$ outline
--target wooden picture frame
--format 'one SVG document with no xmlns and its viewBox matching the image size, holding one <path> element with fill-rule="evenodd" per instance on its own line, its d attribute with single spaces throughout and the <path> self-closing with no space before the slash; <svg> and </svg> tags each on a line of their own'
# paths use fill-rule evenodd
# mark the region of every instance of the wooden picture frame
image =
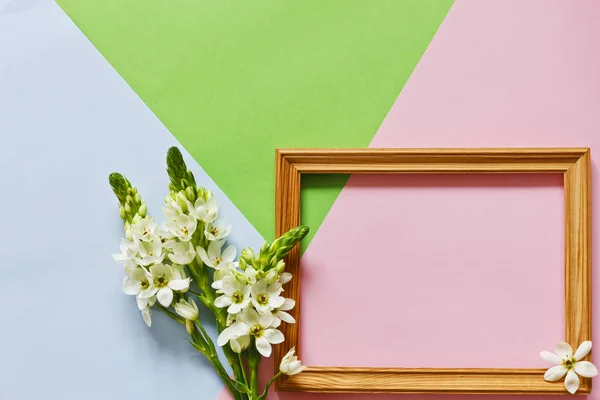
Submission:
<svg viewBox="0 0 600 400">
<path fill-rule="evenodd" d="M 492 148 L 488 149 L 276 149 L 276 234 L 280 235 L 300 224 L 300 183 L 302 174 L 396 174 L 419 173 L 564 173 L 565 269 L 565 340 L 575 349 L 582 341 L 591 340 L 592 317 L 591 312 L 591 209 L 590 148 Z M 411 393 L 516 394 L 567 394 L 563 382 L 547 383 L 543 377 L 545 369 L 533 368 L 474 368 L 470 369 L 436 368 L 368 368 L 346 367 L 308 367 L 303 373 L 292 377 L 282 376 L 276 383 L 276 391 L 326 392 Z M 296 277 L 286 286 L 286 294 L 298 303 L 292 314 L 300 322 L 300 247 L 296 246 L 286 258 L 286 269 Z M 281 359 L 293 345 L 299 351 L 301 344 L 298 324 L 282 324 L 281 328 L 287 340 L 276 348 L 274 360 L 277 370 Z M 577 394 L 590 394 L 592 386 L 590 379 L 583 378 Z"/>
</svg>

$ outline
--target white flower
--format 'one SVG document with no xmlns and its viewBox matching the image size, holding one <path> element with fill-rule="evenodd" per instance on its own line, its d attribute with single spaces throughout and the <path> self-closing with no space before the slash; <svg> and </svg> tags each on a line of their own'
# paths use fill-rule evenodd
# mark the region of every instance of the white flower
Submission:
<svg viewBox="0 0 600 400">
<path fill-rule="evenodd" d="M 195 201 L 194 208 L 190 211 L 196 218 L 203 221 L 207 223 L 213 222 L 218 216 L 219 207 L 215 199 L 211 195 L 206 202 L 203 198 L 199 198 Z"/>
<path fill-rule="evenodd" d="M 271 313 L 260 314 L 251 308 L 245 310 L 242 316 L 243 321 L 249 326 L 249 335 L 254 337 L 257 350 L 265 357 L 269 357 L 272 351 L 271 344 L 278 344 L 284 342 L 284 335 L 279 330 L 272 328 L 272 321 L 273 319 Z"/>
<path fill-rule="evenodd" d="M 196 253 L 193 246 L 191 242 L 181 242 L 174 240 L 170 240 L 172 241 L 168 241 L 163 245 L 173 253 L 167 255 L 171 261 L 178 264 L 185 265 L 191 263 L 195 257 Z"/>
<path fill-rule="evenodd" d="M 281 323 L 281 321 L 292 324 L 296 323 L 296 320 L 286 311 L 292 310 L 295 306 L 295 302 L 293 299 L 285 298 L 284 302 L 281 306 L 277 308 L 272 311 L 273 317 L 273 326 L 278 327 Z"/>
<path fill-rule="evenodd" d="M 247 308 L 242 315 L 241 319 L 222 331 L 217 340 L 218 345 L 222 346 L 234 339 L 237 343 L 232 345 L 232 349 L 237 348 L 238 344 L 242 347 L 249 342 L 250 337 L 254 337 L 256 347 L 260 354 L 266 357 L 270 356 L 272 349 L 271 344 L 278 344 L 284 342 L 284 336 L 280 331 L 271 327 L 272 319 L 271 313 L 259 314 L 251 308 Z"/>
<path fill-rule="evenodd" d="M 170 233 L 178 237 L 182 241 L 189 241 L 194 233 L 197 227 L 197 223 L 196 219 L 191 217 L 187 215 L 178 215 L 175 220 L 165 223 L 166 228 L 168 229 Z"/>
<path fill-rule="evenodd" d="M 281 361 L 280 366 L 280 371 L 285 374 L 291 376 L 296 375 L 306 369 L 306 366 L 302 365 L 300 360 L 297 359 L 297 356 L 295 356 L 295 349 L 296 348 L 292 347 L 289 352 L 285 355 Z"/>
<path fill-rule="evenodd" d="M 133 224 L 132 229 L 132 234 L 135 239 L 140 240 L 146 242 L 151 242 L 155 236 L 156 232 L 156 225 L 155 221 L 149 218 L 145 218 Z"/>
<path fill-rule="evenodd" d="M 222 269 L 227 267 L 227 263 L 232 263 L 235 257 L 237 252 L 236 248 L 232 245 L 225 248 L 225 249 L 221 254 L 221 247 L 223 243 L 222 241 L 212 241 L 208 247 L 208 252 L 203 248 L 199 246 L 197 249 L 197 253 L 202 262 L 209 267 L 216 269 Z"/>
<path fill-rule="evenodd" d="M 206 224 L 205 229 L 205 235 L 207 239 L 211 241 L 223 239 L 229 235 L 231 231 L 231 225 L 224 220 L 220 219 L 214 222 Z"/>
<path fill-rule="evenodd" d="M 125 263 L 131 260 L 138 252 L 138 245 L 135 241 L 131 241 L 126 239 L 121 239 L 120 243 L 120 247 L 121 253 L 112 254 L 112 258 L 117 262 L 121 263 Z"/>
<path fill-rule="evenodd" d="M 224 277 L 221 290 L 224 294 L 214 300 L 215 307 L 221 308 L 228 307 L 227 312 L 230 314 L 236 314 L 248 306 L 250 302 L 250 293 L 251 289 L 250 286 L 241 283 L 233 276 Z"/>
<path fill-rule="evenodd" d="M 598 370 L 590 361 L 580 361 L 588 355 L 592 347 L 592 341 L 584 341 L 578 348 L 574 355 L 570 345 L 565 342 L 558 342 L 555 348 L 555 353 L 544 351 L 539 354 L 545 360 L 558 365 L 547 370 L 544 376 L 545 380 L 551 382 L 558 381 L 566 375 L 565 382 L 565 387 L 569 393 L 573 394 L 578 390 L 580 383 L 578 375 L 589 378 L 598 375 Z"/>
<path fill-rule="evenodd" d="M 213 277 L 214 282 L 210 285 L 214 289 L 216 289 L 217 293 L 222 294 L 223 281 L 226 277 L 231 276 L 236 272 L 236 263 L 226 263 L 226 266 L 221 269 L 215 270 Z"/>
<path fill-rule="evenodd" d="M 178 303 L 174 304 L 174 308 L 176 313 L 187 320 L 194 321 L 198 319 L 199 315 L 199 310 L 197 304 L 193 300 L 187 301 L 186 299 L 182 298 Z"/>
<path fill-rule="evenodd" d="M 152 283 L 151 287 L 143 291 L 139 295 L 140 298 L 149 298 L 156 295 L 159 303 L 165 307 L 169 307 L 173 299 L 173 291 L 185 291 L 189 290 L 190 278 L 182 278 L 176 275 L 170 266 L 163 264 L 157 264 L 150 267 L 150 272 L 152 279 Z"/>
<path fill-rule="evenodd" d="M 184 213 L 181 207 L 177 202 L 170 199 L 169 195 L 165 200 L 165 205 L 162 210 L 163 210 L 163 213 L 167 219 L 167 220 L 172 221 L 176 220 L 176 219 L 179 215 L 183 215 Z"/>
<path fill-rule="evenodd" d="M 165 257 L 165 253 L 163 251 L 163 246 L 161 241 L 159 237 L 155 237 L 151 242 L 139 242 L 139 257 L 136 257 L 135 260 L 139 265 L 143 266 L 147 266 L 153 264 L 161 263 Z"/>
<path fill-rule="evenodd" d="M 138 268 L 130 273 L 129 277 L 125 277 L 122 287 L 123 292 L 128 295 L 137 295 L 141 292 L 151 287 L 151 283 L 149 277 L 146 271 L 142 268 Z"/>
<path fill-rule="evenodd" d="M 282 291 L 281 285 L 278 281 L 269 285 L 267 279 L 261 279 L 252 285 L 251 293 L 252 295 L 252 303 L 258 312 L 270 313 L 274 309 L 281 307 L 285 300 L 280 294 Z"/>
</svg>

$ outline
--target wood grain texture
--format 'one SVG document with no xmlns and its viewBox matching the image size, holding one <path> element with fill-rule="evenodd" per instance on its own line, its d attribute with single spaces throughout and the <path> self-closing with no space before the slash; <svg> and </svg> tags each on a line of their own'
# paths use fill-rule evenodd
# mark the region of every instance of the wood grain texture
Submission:
<svg viewBox="0 0 600 400">
<path fill-rule="evenodd" d="M 577 160 L 564 175 L 565 235 L 565 317 L 566 329 L 565 340 L 574 348 L 584 341 L 592 339 L 592 306 L 591 302 L 592 290 L 591 274 L 592 270 L 591 257 L 591 179 L 590 167 L 591 160 L 589 151 Z M 591 388 L 591 379 L 583 378 L 581 382 L 581 388 Z M 591 355 L 587 359 L 591 361 Z"/>
<path fill-rule="evenodd" d="M 589 148 L 523 148 L 519 149 L 277 149 L 276 154 L 276 232 L 278 236 L 300 224 L 300 174 L 325 174 L 354 173 L 367 174 L 402 173 L 563 173 L 565 197 L 565 338 L 574 348 L 583 341 L 591 339 L 591 205 L 590 154 Z M 454 393 L 477 394 L 505 393 L 520 394 L 567 394 L 562 382 L 550 383 L 543 380 L 544 369 L 455 369 L 409 368 L 310 367 L 295 377 L 282 377 L 275 384 L 276 390 L 317 392 L 422 393 Z M 298 245 L 286 259 L 286 269 L 295 276 L 286 289 L 288 296 L 297 302 L 292 314 L 300 324 L 300 281 L 299 276 L 300 250 Z M 274 360 L 276 370 L 281 359 L 293 345 L 300 351 L 299 324 L 282 324 L 281 328 L 287 340 L 276 348 Z M 583 379 L 578 394 L 589 394 L 592 388 L 590 379 Z"/>
</svg>

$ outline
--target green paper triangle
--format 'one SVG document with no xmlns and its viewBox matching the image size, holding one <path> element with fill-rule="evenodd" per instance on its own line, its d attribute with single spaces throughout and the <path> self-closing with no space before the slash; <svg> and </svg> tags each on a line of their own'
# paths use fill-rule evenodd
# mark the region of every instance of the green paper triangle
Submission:
<svg viewBox="0 0 600 400">
<path fill-rule="evenodd" d="M 100 1 L 58 0 L 59 4 L 126 81 L 267 240 L 274 237 L 274 155 L 276 147 L 366 147 L 369 143 L 452 5 L 453 0 L 309 0 L 297 1 L 275 0 L 151 0 L 106 0 Z M 312 238 L 344 185 L 346 177 L 332 177 L 311 177 L 303 181 L 309 188 L 303 191 L 303 222 L 311 227 Z M 130 154 L 144 150 L 144 142 Z"/>
</svg>

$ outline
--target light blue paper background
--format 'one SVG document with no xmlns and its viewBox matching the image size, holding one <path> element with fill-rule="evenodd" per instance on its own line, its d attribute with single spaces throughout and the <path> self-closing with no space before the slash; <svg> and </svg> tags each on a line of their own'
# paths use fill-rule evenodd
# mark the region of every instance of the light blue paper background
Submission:
<svg viewBox="0 0 600 400">
<path fill-rule="evenodd" d="M 51 0 L 0 0 L 0 133 L 2 140 L 0 171 L 2 222 L 0 229 L 0 298 L 2 302 L 0 341 L 3 345 L 0 366 L 0 399 L 13 400 L 42 399 L 158 399 L 171 398 L 214 399 L 223 387 L 208 363 L 187 343 L 184 329 L 156 312 L 152 329 L 145 326 L 132 298 L 121 293 L 122 270 L 109 256 L 117 251 L 122 229 L 116 201 L 107 182 L 108 173 L 121 171 L 138 187 L 154 217 L 163 218 L 160 210 L 168 182 L 164 159 L 168 147 L 179 144 L 59 8 Z M 213 190 L 221 205 L 222 215 L 235 227 L 230 242 L 239 246 L 261 247 L 263 239 L 186 152 L 186 161 L 199 183 Z"/>
</svg>

